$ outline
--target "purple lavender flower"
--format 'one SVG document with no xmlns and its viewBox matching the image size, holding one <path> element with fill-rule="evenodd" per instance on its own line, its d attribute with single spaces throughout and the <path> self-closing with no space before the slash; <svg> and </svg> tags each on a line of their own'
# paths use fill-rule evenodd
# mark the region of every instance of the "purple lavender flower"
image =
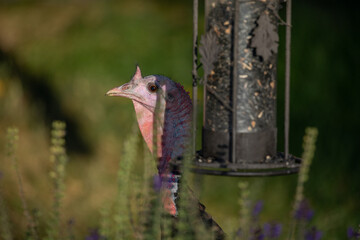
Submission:
<svg viewBox="0 0 360 240">
<path fill-rule="evenodd" d="M 267 238 L 274 239 L 278 238 L 281 234 L 282 230 L 282 225 L 279 223 L 265 223 L 263 227 L 264 233 L 264 234 Z"/>
<path fill-rule="evenodd" d="M 264 240 L 265 238 L 264 234 L 263 233 L 259 233 L 256 237 L 255 240 Z"/>
<path fill-rule="evenodd" d="M 254 230 L 253 231 L 253 236 L 249 239 L 254 240 L 264 240 L 265 238 L 265 237 L 264 233 L 260 227 L 258 227 Z"/>
<path fill-rule="evenodd" d="M 106 239 L 102 236 L 100 234 L 98 230 L 99 229 L 93 229 L 90 231 L 90 235 L 89 235 L 84 239 L 87 240 L 103 240 Z"/>
<path fill-rule="evenodd" d="M 299 220 L 303 220 L 310 221 L 314 215 L 314 211 L 311 209 L 309 204 L 307 200 L 304 200 L 300 202 L 298 209 L 296 209 L 295 216 L 294 214 L 295 219 Z"/>
<path fill-rule="evenodd" d="M 162 181 L 160 176 L 158 175 L 154 175 L 153 180 L 153 187 L 156 192 L 160 192 L 160 190 L 162 186 Z"/>
<path fill-rule="evenodd" d="M 360 233 L 355 231 L 352 227 L 349 227 L 347 231 L 348 240 L 349 239 L 360 239 Z"/>
<path fill-rule="evenodd" d="M 263 201 L 259 200 L 261 201 L 257 201 L 253 208 L 252 215 L 252 217 L 256 219 L 256 217 L 257 219 L 259 215 L 262 210 L 263 206 Z"/>
<path fill-rule="evenodd" d="M 313 227 L 305 233 L 305 240 L 320 240 L 322 237 L 322 232 L 316 229 L 316 227 Z"/>
<path fill-rule="evenodd" d="M 241 228 L 239 228 L 236 232 L 236 236 L 239 237 L 241 237 L 242 233 Z"/>
</svg>

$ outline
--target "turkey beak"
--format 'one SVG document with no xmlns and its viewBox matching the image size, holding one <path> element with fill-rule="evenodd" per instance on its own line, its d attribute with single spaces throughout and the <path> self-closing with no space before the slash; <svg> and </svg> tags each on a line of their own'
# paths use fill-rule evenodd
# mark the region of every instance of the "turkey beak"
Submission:
<svg viewBox="0 0 360 240">
<path fill-rule="evenodd" d="M 119 87 L 114 88 L 108 91 L 105 95 L 108 96 L 114 96 L 129 97 L 129 96 L 131 93 L 131 91 L 128 91 L 132 89 L 131 85 L 128 83 L 125 84 Z"/>
</svg>

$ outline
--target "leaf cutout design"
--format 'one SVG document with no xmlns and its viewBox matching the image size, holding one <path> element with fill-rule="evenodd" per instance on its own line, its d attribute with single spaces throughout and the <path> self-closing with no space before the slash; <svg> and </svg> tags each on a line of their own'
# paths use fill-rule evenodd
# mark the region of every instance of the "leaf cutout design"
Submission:
<svg viewBox="0 0 360 240">
<path fill-rule="evenodd" d="M 251 43 L 251 47 L 255 48 L 256 50 L 256 54 L 260 56 L 265 60 L 263 61 L 268 61 L 272 54 L 276 54 L 278 50 L 278 43 L 279 39 L 277 29 L 275 25 L 272 22 L 269 16 L 268 11 L 264 11 L 260 16 L 257 22 L 258 25 L 254 31 L 254 35 L 252 38 Z"/>
<path fill-rule="evenodd" d="M 201 57 L 200 62 L 202 63 L 204 70 L 204 76 L 207 77 L 210 73 L 210 71 L 214 69 L 214 63 L 216 62 L 218 55 L 220 51 L 220 47 L 217 43 L 217 37 L 214 31 L 210 31 L 201 37 L 199 50 Z"/>
</svg>

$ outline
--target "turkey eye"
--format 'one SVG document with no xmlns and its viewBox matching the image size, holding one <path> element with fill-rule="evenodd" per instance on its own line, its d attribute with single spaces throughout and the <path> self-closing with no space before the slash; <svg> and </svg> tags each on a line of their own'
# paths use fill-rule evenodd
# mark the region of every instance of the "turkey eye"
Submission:
<svg viewBox="0 0 360 240">
<path fill-rule="evenodd" d="M 157 92 L 155 91 L 159 88 L 153 83 L 150 83 L 148 86 L 149 91 L 152 92 Z"/>
</svg>

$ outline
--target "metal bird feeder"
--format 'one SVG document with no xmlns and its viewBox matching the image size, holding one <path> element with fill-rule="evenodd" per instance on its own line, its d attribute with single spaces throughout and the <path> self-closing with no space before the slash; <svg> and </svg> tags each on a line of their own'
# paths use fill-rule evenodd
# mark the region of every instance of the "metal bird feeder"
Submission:
<svg viewBox="0 0 360 240">
<path fill-rule="evenodd" d="M 291 5 L 290 0 L 287 3 L 286 59 L 285 108 L 285 153 L 276 152 L 277 144 L 276 105 L 278 33 L 278 23 L 283 23 L 278 14 L 280 0 L 205 0 L 205 34 L 201 37 L 199 49 L 197 48 L 198 19 L 198 0 L 194 0 L 194 42 L 193 81 L 194 122 L 196 122 L 197 85 L 199 80 L 197 73 L 198 66 L 197 49 L 200 53 L 204 74 L 202 81 L 204 88 L 203 105 L 202 150 L 196 153 L 193 171 L 200 173 L 217 175 L 240 176 L 263 176 L 291 174 L 298 172 L 302 160 L 288 154 L 289 116 L 290 37 Z"/>
</svg>

